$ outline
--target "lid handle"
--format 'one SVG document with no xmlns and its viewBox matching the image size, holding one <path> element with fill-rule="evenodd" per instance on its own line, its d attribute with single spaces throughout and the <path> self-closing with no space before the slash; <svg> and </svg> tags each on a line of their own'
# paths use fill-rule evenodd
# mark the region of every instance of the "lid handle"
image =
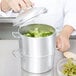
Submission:
<svg viewBox="0 0 76 76">
<path fill-rule="evenodd" d="M 42 14 L 47 13 L 47 9 L 43 7 L 35 7 L 31 9 L 30 8 L 27 12 L 23 12 L 19 14 L 15 20 L 13 27 L 14 26 L 19 26 L 28 21 Z"/>
</svg>

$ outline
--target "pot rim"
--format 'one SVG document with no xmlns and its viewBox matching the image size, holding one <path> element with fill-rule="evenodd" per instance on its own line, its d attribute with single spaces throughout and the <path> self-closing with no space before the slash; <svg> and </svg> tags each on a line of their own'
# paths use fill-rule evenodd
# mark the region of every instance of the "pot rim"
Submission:
<svg viewBox="0 0 76 76">
<path fill-rule="evenodd" d="M 56 35 L 56 31 L 54 27 L 50 25 L 41 23 L 31 23 L 30 26 L 32 24 L 41 24 L 49 26 L 53 28 L 54 30 L 53 34 L 49 35 L 50 36 L 40 37 L 31 37 L 25 36 L 20 33 L 20 29 L 23 27 L 25 27 L 29 26 L 29 25 L 29 24 L 25 26 L 19 27 L 18 32 L 20 36 L 33 39 L 39 39 L 51 37 L 55 35 Z"/>
</svg>

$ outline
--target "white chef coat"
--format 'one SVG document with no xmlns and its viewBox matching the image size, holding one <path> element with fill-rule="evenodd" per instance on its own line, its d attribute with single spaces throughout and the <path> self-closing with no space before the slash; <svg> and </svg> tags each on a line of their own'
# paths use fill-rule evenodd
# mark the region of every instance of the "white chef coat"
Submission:
<svg viewBox="0 0 76 76">
<path fill-rule="evenodd" d="M 35 5 L 33 6 L 38 7 L 44 7 L 48 9 L 48 12 L 46 14 L 42 15 L 35 19 L 36 22 L 43 23 L 51 25 L 57 29 L 58 31 L 63 28 L 64 25 L 69 25 L 73 27 L 75 30 L 76 28 L 76 0 L 31 0 Z"/>
</svg>

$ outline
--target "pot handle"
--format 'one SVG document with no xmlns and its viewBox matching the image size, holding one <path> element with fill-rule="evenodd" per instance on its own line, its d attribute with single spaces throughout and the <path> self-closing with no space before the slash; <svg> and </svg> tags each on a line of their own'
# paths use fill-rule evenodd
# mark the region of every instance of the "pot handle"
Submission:
<svg viewBox="0 0 76 76">
<path fill-rule="evenodd" d="M 12 53 L 13 56 L 17 58 L 19 57 L 23 57 L 22 56 L 19 49 L 15 50 L 13 50 Z"/>
<path fill-rule="evenodd" d="M 19 33 L 17 32 L 12 32 L 13 37 L 16 38 L 21 38 Z"/>
</svg>

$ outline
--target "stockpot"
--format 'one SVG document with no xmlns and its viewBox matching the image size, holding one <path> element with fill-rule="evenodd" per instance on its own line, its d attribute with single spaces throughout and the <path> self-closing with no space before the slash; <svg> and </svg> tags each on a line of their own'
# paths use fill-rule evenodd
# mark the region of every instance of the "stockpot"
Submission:
<svg viewBox="0 0 76 76">
<path fill-rule="evenodd" d="M 20 25 L 18 31 L 19 32 L 14 32 L 12 33 L 14 37 L 19 38 L 21 38 L 22 42 L 21 41 L 22 46 L 22 50 L 20 51 L 21 59 L 21 65 L 22 69 L 23 69 L 29 72 L 36 73 L 42 73 L 47 71 L 53 68 L 54 57 L 55 47 L 55 37 L 56 39 L 55 35 L 56 37 L 55 33 L 56 35 L 54 27 L 50 26 L 52 25 L 43 24 L 35 22 L 35 23 L 31 20 L 27 19 L 29 20 L 24 21 L 26 22 L 23 21 L 21 25 L 21 23 L 18 24 Z M 40 30 L 46 30 L 46 31 L 50 30 L 54 33 L 53 34 L 45 37 L 35 37 L 37 38 L 33 37 L 24 36 L 23 33 L 28 31 L 31 30 L 35 29 L 36 28 L 40 28 Z M 39 9 L 42 11 L 43 11 L 43 9 Z M 17 24 L 19 23 L 15 24 L 15 25 L 19 25 Z"/>
</svg>

